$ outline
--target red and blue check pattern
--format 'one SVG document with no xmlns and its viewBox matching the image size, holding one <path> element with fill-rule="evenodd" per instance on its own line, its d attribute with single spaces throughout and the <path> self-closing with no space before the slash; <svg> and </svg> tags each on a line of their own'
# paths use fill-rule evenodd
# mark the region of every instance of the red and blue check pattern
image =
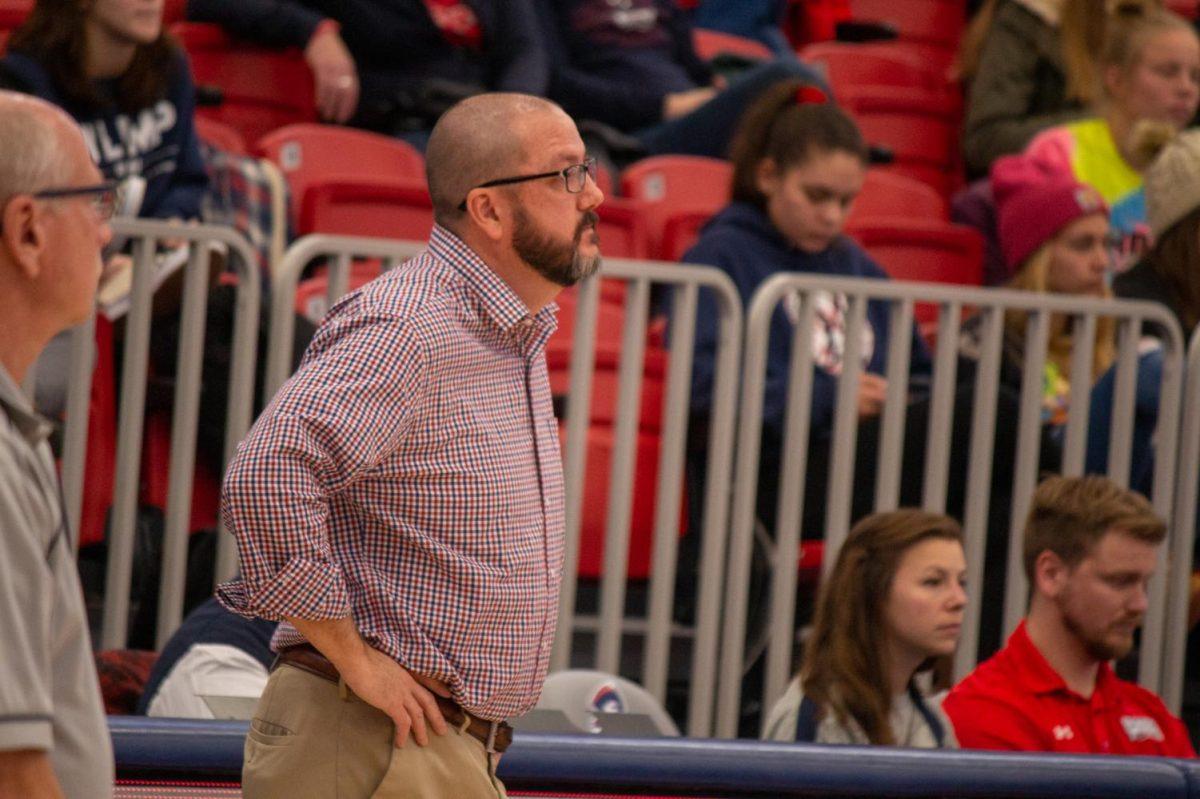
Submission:
<svg viewBox="0 0 1200 799">
<path fill-rule="evenodd" d="M 446 682 L 461 705 L 483 718 L 498 719 L 525 713 L 535 704 L 548 668 L 563 562 L 563 486 L 559 446 L 543 348 L 556 323 L 553 304 L 533 315 L 505 283 L 452 233 L 435 226 L 426 252 L 344 298 L 327 315 L 296 374 L 283 386 L 242 443 L 226 477 L 222 510 L 225 524 L 238 540 L 242 579 L 219 587 L 218 596 L 232 611 L 269 618 L 333 619 L 352 615 L 365 640 L 406 667 Z M 285 621 L 272 641 L 276 650 L 304 640 Z"/>
</svg>

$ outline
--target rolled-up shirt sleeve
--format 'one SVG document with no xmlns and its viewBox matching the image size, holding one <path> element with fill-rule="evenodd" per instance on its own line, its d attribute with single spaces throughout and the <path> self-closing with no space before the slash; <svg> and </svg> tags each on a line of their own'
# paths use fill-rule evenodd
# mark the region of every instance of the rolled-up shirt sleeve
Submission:
<svg viewBox="0 0 1200 799">
<path fill-rule="evenodd" d="M 422 342 L 409 325 L 394 316 L 363 312 L 352 299 L 349 308 L 339 308 L 317 333 L 299 370 L 283 387 L 249 433 L 229 467 L 223 488 L 222 519 L 237 541 L 242 579 L 220 586 L 217 598 L 232 612 L 274 620 L 291 617 L 315 620 L 341 618 L 351 613 L 344 575 L 329 537 L 329 502 L 396 449 L 416 417 L 428 378 Z M 372 408 L 372 414 L 347 413 L 350 408 Z"/>
<path fill-rule="evenodd" d="M 42 546 L 30 528 L 29 510 L 10 481 L 0 479 L 0 619 L 0 726 L 0 751 L 27 749 L 48 751 L 53 748 L 52 714 L 53 708 L 50 661 L 52 604 L 56 594 L 55 581 Z M 17 473 L 16 467 L 4 462 L 4 453 L 0 452 L 0 475 Z"/>
</svg>

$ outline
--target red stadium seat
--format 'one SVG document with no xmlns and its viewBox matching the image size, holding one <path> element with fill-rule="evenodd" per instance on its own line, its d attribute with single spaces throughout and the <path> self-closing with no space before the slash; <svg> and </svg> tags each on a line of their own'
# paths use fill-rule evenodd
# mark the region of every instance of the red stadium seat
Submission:
<svg viewBox="0 0 1200 799">
<path fill-rule="evenodd" d="M 839 95 L 839 102 L 855 120 L 869 142 L 889 148 L 895 157 L 893 163 L 881 168 L 924 181 L 947 197 L 959 183 L 957 141 L 958 115 L 956 107 L 942 94 L 917 89 L 883 86 L 857 86 L 845 88 Z"/>
<path fill-rule="evenodd" d="M 635 200 L 620 198 L 607 198 L 597 210 L 599 218 L 597 229 L 603 256 L 637 259 L 651 258 L 651 248 L 644 204 Z"/>
<path fill-rule="evenodd" d="M 936 282 L 979 287 L 983 281 L 983 239 L 973 228 L 942 222 L 920 221 L 904 217 L 882 218 L 862 219 L 849 226 L 847 231 L 887 272 L 893 279 L 909 281 Z M 929 341 L 937 337 L 938 306 L 919 302 L 914 309 L 914 320 Z"/>
<path fill-rule="evenodd" d="M 702 228 L 711 218 L 713 214 L 706 212 L 685 212 L 673 215 L 663 224 L 662 235 L 662 256 L 665 260 L 674 261 L 681 261 L 686 253 L 698 239 Z"/>
<path fill-rule="evenodd" d="M 321 233 L 426 241 L 433 226 L 433 206 L 424 183 L 395 179 L 369 179 L 356 178 L 337 178 L 310 183 L 301 202 L 297 230 L 298 234 Z"/>
<path fill-rule="evenodd" d="M 88 437 L 85 455 L 83 497 L 79 536 L 80 545 L 100 543 L 105 539 L 107 515 L 112 503 L 115 481 L 116 429 L 117 416 L 116 395 L 116 379 L 112 322 L 102 314 L 97 314 L 95 327 L 96 361 L 93 368 L 88 414 Z"/>
<path fill-rule="evenodd" d="M 682 251 L 677 251 L 676 233 L 668 243 L 666 233 L 668 226 L 678 226 L 674 219 L 712 216 L 729 202 L 732 165 L 727 161 L 705 157 L 668 155 L 646 158 L 631 165 L 621 174 L 622 193 L 643 203 L 649 230 L 651 250 L 655 257 L 676 261 Z"/>
<path fill-rule="evenodd" d="M 140 504 L 165 510 L 167 506 L 169 483 L 172 420 L 169 412 L 153 412 L 148 415 L 145 421 L 142 449 Z M 188 529 L 192 532 L 216 527 L 220 493 L 220 476 L 212 473 L 198 459 L 194 467 L 191 504 Z"/>
<path fill-rule="evenodd" d="M 604 575 L 604 555 L 611 462 L 614 445 L 612 429 L 604 424 L 589 427 L 581 521 L 578 573 L 581 578 L 597 580 Z M 630 580 L 646 580 L 651 573 L 655 504 L 661 443 L 658 434 L 639 431 L 635 459 L 627 576 Z M 560 426 L 560 437 L 565 446 L 565 427 Z M 680 524 L 681 535 L 686 532 L 684 523 Z"/>
<path fill-rule="evenodd" d="M 948 206 L 943 196 L 926 183 L 903 175 L 871 168 L 867 173 L 863 189 L 854 204 L 848 224 L 852 226 L 858 221 L 878 217 L 900 216 L 918 220 L 948 221 Z"/>
<path fill-rule="evenodd" d="M 197 109 L 198 116 L 208 116 L 231 126 L 240 131 L 246 141 L 256 141 L 269 131 L 292 123 L 317 121 L 313 76 L 299 49 L 275 50 L 234 41 L 215 25 L 180 22 L 170 28 L 187 51 L 196 85 L 220 90 L 221 103 L 215 107 L 202 106 Z"/>
<path fill-rule="evenodd" d="M 947 63 L 953 59 L 966 25 L 965 3 L 960 0 L 849 0 L 854 20 L 885 23 L 895 28 L 901 39 L 933 47 L 943 55 L 943 63 Z"/>
<path fill-rule="evenodd" d="M 0 31 L 12 31 L 22 24 L 31 11 L 34 5 L 34 0 L 0 0 Z"/>
<path fill-rule="evenodd" d="M 0 30 L 0 57 L 3 57 L 6 52 L 8 39 L 10 38 L 11 32 L 7 30 Z"/>
<path fill-rule="evenodd" d="M 807 46 L 798 53 L 803 60 L 824 67 L 829 85 L 837 95 L 844 88 L 862 85 L 895 86 L 919 89 L 934 92 L 945 92 L 949 85 L 943 72 L 915 56 L 893 46 L 835 42 L 822 42 Z"/>
<path fill-rule="evenodd" d="M 837 36 L 837 24 L 851 20 L 852 14 L 848 0 L 788 0 L 783 27 L 786 34 L 794 47 L 798 48 L 810 43 L 832 40 Z"/>
<path fill-rule="evenodd" d="M 238 130 L 226 124 L 207 117 L 199 116 L 194 119 L 198 137 L 203 142 L 213 147 L 235 155 L 247 156 L 249 152 L 246 142 Z"/>
<path fill-rule="evenodd" d="M 707 61 L 723 53 L 728 53 L 754 60 L 771 60 L 774 56 L 768 47 L 758 41 L 719 31 L 700 28 L 693 28 L 693 45 L 699 58 Z"/>
<path fill-rule="evenodd" d="M 944 222 L 916 220 L 905 217 L 860 219 L 848 227 L 847 232 L 861 244 L 885 269 L 892 278 L 899 280 L 947 283 L 968 286 L 982 286 L 982 265 L 983 239 L 973 228 Z"/>
<path fill-rule="evenodd" d="M 405 142 L 378 134 L 330 125 L 310 124 L 295 124 L 273 131 L 256 142 L 255 151 L 275 163 L 288 181 L 291 192 L 294 214 L 298 214 L 306 191 L 312 183 L 333 177 L 389 180 L 402 179 L 411 184 L 425 182 L 424 158 L 420 152 Z"/>
</svg>

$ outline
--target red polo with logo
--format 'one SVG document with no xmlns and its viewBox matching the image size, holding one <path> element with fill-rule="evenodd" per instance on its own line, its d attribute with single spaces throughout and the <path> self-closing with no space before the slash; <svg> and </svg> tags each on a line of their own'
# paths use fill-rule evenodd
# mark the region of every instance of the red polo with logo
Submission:
<svg viewBox="0 0 1200 799">
<path fill-rule="evenodd" d="M 1030 640 L 1023 621 L 1004 647 L 951 690 L 943 704 L 963 748 L 1071 753 L 1150 755 L 1191 758 L 1196 755 L 1183 723 L 1169 712 L 1158 697 L 1144 688 L 1117 678 L 1106 662 L 1099 665 L 1095 689 L 1088 699 L 1071 690 Z"/>
</svg>

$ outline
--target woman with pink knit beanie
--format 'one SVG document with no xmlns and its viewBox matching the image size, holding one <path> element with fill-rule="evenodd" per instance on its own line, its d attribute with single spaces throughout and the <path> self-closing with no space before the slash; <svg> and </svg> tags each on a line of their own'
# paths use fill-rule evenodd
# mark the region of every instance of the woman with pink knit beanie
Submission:
<svg viewBox="0 0 1200 799">
<path fill-rule="evenodd" d="M 1096 189 L 1024 155 L 999 158 L 991 173 L 996 198 L 999 240 L 1008 274 L 1007 287 L 1027 291 L 1107 298 L 1113 296 L 1109 285 L 1118 245 L 1111 230 L 1108 206 Z M 1072 374 L 1072 352 L 1078 343 L 1072 318 L 1063 314 L 1052 316 L 1042 383 L 1042 420 L 1046 434 L 1061 446 L 1072 389 L 1091 392 L 1087 471 L 1103 473 L 1107 470 L 1109 423 L 1111 419 L 1115 326 L 1111 316 L 1096 319 L 1091 368 L 1084 374 Z M 1149 487 L 1150 440 L 1156 417 L 1161 357 L 1151 356 L 1139 372 L 1139 415 L 1143 408 L 1143 394 L 1150 417 L 1135 423 L 1135 442 L 1131 456 L 1131 483 L 1136 487 Z M 1001 382 L 1019 390 L 1024 369 L 1028 315 L 1017 310 L 1005 313 Z M 964 379 L 970 379 L 982 351 L 983 329 L 980 316 L 965 322 L 959 346 L 967 367 Z"/>
</svg>

